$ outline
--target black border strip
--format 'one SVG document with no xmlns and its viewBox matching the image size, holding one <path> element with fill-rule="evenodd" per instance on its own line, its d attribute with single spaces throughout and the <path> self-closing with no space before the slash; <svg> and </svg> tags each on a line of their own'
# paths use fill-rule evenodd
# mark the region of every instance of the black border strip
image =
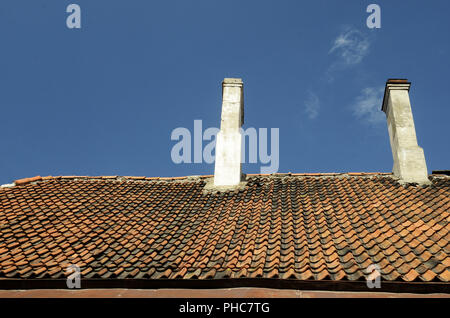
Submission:
<svg viewBox="0 0 450 318">
<path fill-rule="evenodd" d="M 450 294 L 450 283 L 440 282 L 411 282 L 389 281 L 381 281 L 381 288 L 368 288 L 365 281 L 300 280 L 288 279 L 248 278 L 240 279 L 207 279 L 201 280 L 189 279 L 81 279 L 81 289 L 105 289 L 115 288 L 138 289 L 159 289 L 163 288 L 176 289 L 205 289 L 236 288 L 240 287 L 307 290 L 365 292 L 415 293 L 421 294 L 438 293 Z M 0 279 L 0 289 L 6 290 L 21 289 L 68 289 L 66 283 L 66 279 Z"/>
</svg>

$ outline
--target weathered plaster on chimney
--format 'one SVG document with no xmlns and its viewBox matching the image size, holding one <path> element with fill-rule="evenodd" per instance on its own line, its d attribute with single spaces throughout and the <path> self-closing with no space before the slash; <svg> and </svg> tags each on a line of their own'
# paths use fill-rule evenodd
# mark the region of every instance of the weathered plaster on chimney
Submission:
<svg viewBox="0 0 450 318">
<path fill-rule="evenodd" d="M 241 151 L 242 143 L 242 138 L 240 130 L 244 120 L 243 84 L 242 79 L 229 78 L 225 78 L 222 84 L 222 103 L 221 126 L 218 135 L 217 133 L 214 183 L 215 186 L 232 186 L 237 185 L 241 182 L 242 176 Z"/>
<path fill-rule="evenodd" d="M 391 148 L 394 162 L 393 169 L 394 175 L 404 182 L 413 182 L 421 184 L 429 184 L 427 168 L 423 149 L 418 146 L 409 96 L 410 83 L 405 80 L 388 80 L 386 84 L 385 93 L 382 109 L 386 113 Z"/>
</svg>

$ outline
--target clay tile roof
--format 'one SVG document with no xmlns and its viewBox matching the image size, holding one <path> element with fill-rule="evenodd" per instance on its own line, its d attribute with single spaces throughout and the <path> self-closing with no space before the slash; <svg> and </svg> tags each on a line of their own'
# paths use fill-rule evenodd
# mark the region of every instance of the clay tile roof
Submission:
<svg viewBox="0 0 450 318">
<path fill-rule="evenodd" d="M 306 174 L 248 175 L 245 186 L 225 193 L 204 190 L 210 176 L 171 178 L 119 177 L 35 177 L 15 181 L 15 186 L 0 187 L 0 279 L 61 279 L 67 276 L 66 267 L 73 263 L 79 266 L 84 278 L 187 280 L 240 279 L 245 278 L 264 279 L 330 281 L 365 281 L 369 264 L 379 265 L 383 281 L 450 283 L 450 176 L 430 175 L 432 185 L 400 184 L 391 174 L 377 173 L 326 174 Z"/>
</svg>

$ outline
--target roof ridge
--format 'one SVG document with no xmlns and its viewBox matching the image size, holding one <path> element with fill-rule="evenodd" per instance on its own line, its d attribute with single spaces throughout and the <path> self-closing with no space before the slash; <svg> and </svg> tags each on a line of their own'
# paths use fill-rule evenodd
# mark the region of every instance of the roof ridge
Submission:
<svg viewBox="0 0 450 318">
<path fill-rule="evenodd" d="M 39 176 L 32 177 L 19 179 L 15 180 L 12 184 L 3 185 L 6 187 L 17 185 L 23 185 L 28 184 L 34 182 L 50 180 L 69 179 L 75 179 L 98 180 L 151 180 L 181 180 L 185 179 L 189 180 L 202 179 L 208 178 L 214 175 L 201 175 L 189 176 L 167 177 L 156 177 L 134 176 L 80 176 L 72 175 L 70 176 L 47 176 L 43 177 Z"/>
<path fill-rule="evenodd" d="M 47 176 L 43 177 L 39 176 L 24 178 L 15 180 L 13 183 L 4 185 L 0 187 L 8 187 L 28 184 L 34 182 L 63 179 L 80 179 L 103 180 L 146 180 L 150 181 L 161 180 L 167 181 L 182 180 L 193 180 L 204 179 L 213 177 L 213 175 L 195 175 L 171 177 L 156 177 L 134 176 L 85 176 L 69 175 L 67 176 Z M 260 174 L 246 174 L 246 176 L 255 177 L 259 176 L 264 177 L 274 177 L 297 176 L 309 176 L 313 177 L 315 176 L 319 177 L 328 176 L 361 176 L 384 175 L 392 175 L 392 173 L 384 172 L 335 172 L 313 173 L 293 173 L 290 172 L 286 173 Z"/>
</svg>

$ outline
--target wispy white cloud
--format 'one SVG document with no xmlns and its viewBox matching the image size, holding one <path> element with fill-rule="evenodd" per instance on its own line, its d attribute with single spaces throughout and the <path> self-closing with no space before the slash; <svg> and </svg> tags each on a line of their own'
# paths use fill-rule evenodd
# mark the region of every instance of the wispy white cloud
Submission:
<svg viewBox="0 0 450 318">
<path fill-rule="evenodd" d="M 320 101 L 317 95 L 311 91 L 309 91 L 308 90 L 307 97 L 304 104 L 305 108 L 305 112 L 307 115 L 309 119 L 313 119 L 317 117 L 319 113 L 320 107 Z"/>
<path fill-rule="evenodd" d="M 353 113 L 356 117 L 365 121 L 371 124 L 377 124 L 385 121 L 385 114 L 381 111 L 381 107 L 384 91 L 384 87 L 367 87 L 361 91 L 361 93 L 355 100 L 352 106 Z"/>
<path fill-rule="evenodd" d="M 370 34 L 350 26 L 343 26 L 341 32 L 332 42 L 328 53 L 330 60 L 328 67 L 323 74 L 321 78 L 329 83 L 333 82 L 337 73 L 356 65 L 360 64 L 363 60 L 370 52 L 371 43 L 373 38 Z M 378 88 L 368 87 L 362 91 L 361 95 L 358 96 L 353 106 L 354 115 L 371 123 L 375 123 L 383 121 L 383 115 L 379 110 L 379 104 L 383 94 L 383 88 L 379 89 Z M 310 119 L 314 119 L 319 115 L 320 107 L 320 99 L 314 92 L 308 91 L 304 110 Z"/>
<path fill-rule="evenodd" d="M 363 59 L 369 52 L 370 44 L 369 38 L 362 32 L 356 29 L 348 29 L 343 32 L 335 39 L 331 48 L 329 51 L 329 54 L 335 54 L 338 58 L 339 62 L 345 65 L 352 65 L 359 64 Z"/>
</svg>

